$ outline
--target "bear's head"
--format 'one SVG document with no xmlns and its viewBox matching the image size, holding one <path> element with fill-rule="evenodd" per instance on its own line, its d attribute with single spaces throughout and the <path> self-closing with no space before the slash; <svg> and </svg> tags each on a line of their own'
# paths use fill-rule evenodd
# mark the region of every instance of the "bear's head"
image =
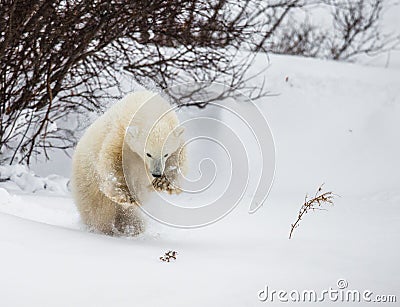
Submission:
<svg viewBox="0 0 400 307">
<path fill-rule="evenodd" d="M 171 155 L 177 152 L 183 143 L 182 139 L 182 135 L 184 128 L 180 126 L 172 127 L 165 124 L 161 121 L 149 130 L 140 128 L 133 126 L 128 127 L 126 135 L 126 140 L 131 150 L 138 154 L 143 160 L 149 173 L 154 177 L 161 177 L 164 173 L 166 162 Z"/>
</svg>

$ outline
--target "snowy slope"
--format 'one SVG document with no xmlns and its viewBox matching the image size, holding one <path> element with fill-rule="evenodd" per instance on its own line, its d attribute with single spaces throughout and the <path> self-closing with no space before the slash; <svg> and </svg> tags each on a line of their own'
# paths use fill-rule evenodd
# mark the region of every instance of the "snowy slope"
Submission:
<svg viewBox="0 0 400 307">
<path fill-rule="evenodd" d="M 309 289 L 320 290 L 335 286 L 339 278 L 348 280 L 349 289 L 370 290 L 377 294 L 395 294 L 400 301 L 399 249 L 400 229 L 400 101 L 400 70 L 379 68 L 284 56 L 273 56 L 266 75 L 268 87 L 273 95 L 258 102 L 269 122 L 276 142 L 277 166 L 275 182 L 266 204 L 253 215 L 246 214 L 250 200 L 247 195 L 241 205 L 224 219 L 206 228 L 191 230 L 174 229 L 150 221 L 148 232 L 136 239 L 114 238 L 88 232 L 81 223 L 69 195 L 58 192 L 40 191 L 34 194 L 0 189 L 0 306 L 260 306 L 272 303 L 258 301 L 257 293 L 267 285 L 275 290 Z M 292 240 L 287 239 L 291 224 L 295 219 L 306 193 L 313 193 L 322 182 L 340 196 L 328 211 L 309 213 L 295 232 Z M 178 251 L 177 262 L 162 263 L 158 258 L 169 249 Z M 255 67 L 266 65 L 265 57 L 259 57 Z M 346 306 L 362 306 L 362 303 L 346 303 Z"/>
</svg>

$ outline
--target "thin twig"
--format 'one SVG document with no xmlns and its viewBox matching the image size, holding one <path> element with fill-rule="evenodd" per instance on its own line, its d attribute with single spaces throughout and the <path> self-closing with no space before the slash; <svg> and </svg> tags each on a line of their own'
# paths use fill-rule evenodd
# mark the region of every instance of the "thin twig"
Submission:
<svg viewBox="0 0 400 307">
<path fill-rule="evenodd" d="M 325 208 L 321 208 L 321 206 L 326 205 L 326 204 L 333 205 L 333 199 L 336 195 L 332 192 L 326 192 L 322 193 L 322 189 L 324 184 L 322 184 L 317 190 L 313 198 L 309 199 L 308 195 L 305 196 L 305 198 L 304 202 L 299 211 L 297 219 L 292 225 L 291 223 L 291 228 L 289 236 L 289 239 L 291 239 L 294 229 L 298 227 L 301 220 L 303 216 L 311 210 L 313 211 L 316 210 L 326 210 Z"/>
</svg>

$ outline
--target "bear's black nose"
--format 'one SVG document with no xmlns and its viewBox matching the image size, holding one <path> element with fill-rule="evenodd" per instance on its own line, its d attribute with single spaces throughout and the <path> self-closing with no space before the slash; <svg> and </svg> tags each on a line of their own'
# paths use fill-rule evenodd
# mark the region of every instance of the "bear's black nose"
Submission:
<svg viewBox="0 0 400 307">
<path fill-rule="evenodd" d="M 155 173 L 157 174 L 152 173 L 152 176 L 156 178 L 160 178 L 161 176 L 161 174 Z"/>
</svg>

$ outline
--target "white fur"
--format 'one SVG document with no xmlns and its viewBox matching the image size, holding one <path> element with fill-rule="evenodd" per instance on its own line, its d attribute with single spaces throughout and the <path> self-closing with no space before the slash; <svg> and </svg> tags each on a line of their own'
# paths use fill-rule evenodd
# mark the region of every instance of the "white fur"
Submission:
<svg viewBox="0 0 400 307">
<path fill-rule="evenodd" d="M 89 227 L 107 234 L 126 233 L 135 235 L 145 230 L 138 206 L 143 201 L 151 183 L 152 177 L 146 171 L 153 172 L 161 171 L 173 180 L 177 177 L 178 170 L 185 172 L 185 152 L 179 148 L 183 145 L 182 136 L 182 129 L 174 111 L 164 114 L 172 107 L 162 97 L 157 94 L 147 91 L 131 93 L 115 104 L 89 127 L 79 142 L 74 154 L 71 184 L 74 199 L 82 219 Z M 123 160 L 126 166 L 125 178 L 122 164 Z"/>
</svg>

